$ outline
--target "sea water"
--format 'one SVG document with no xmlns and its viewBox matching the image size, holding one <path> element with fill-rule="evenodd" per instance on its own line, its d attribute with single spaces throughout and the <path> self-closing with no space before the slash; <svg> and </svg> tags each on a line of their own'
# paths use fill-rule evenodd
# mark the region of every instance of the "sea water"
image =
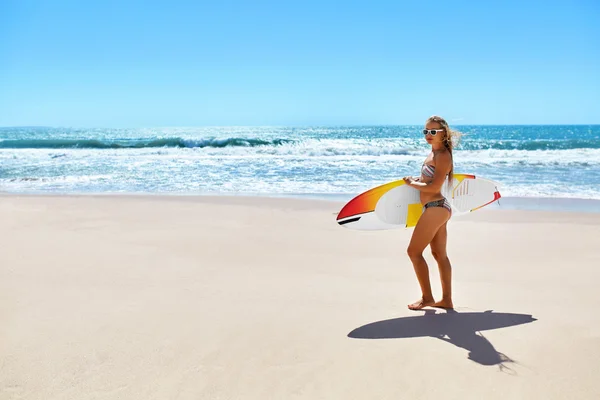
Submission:
<svg viewBox="0 0 600 400">
<path fill-rule="evenodd" d="M 0 128 L 0 191 L 16 193 L 117 193 L 290 195 L 295 196 L 340 196 L 348 198 L 371 187 L 410 175 L 418 175 L 422 164 L 430 149 L 421 132 L 424 126 L 249 127 L 211 127 L 132 129 L 86 129 L 39 127 L 18 127 Z M 497 181 L 503 197 L 531 197 L 600 199 L 600 125 L 522 126 L 487 126 L 455 126 L 463 134 L 454 154 L 455 172 L 472 174 Z"/>
</svg>

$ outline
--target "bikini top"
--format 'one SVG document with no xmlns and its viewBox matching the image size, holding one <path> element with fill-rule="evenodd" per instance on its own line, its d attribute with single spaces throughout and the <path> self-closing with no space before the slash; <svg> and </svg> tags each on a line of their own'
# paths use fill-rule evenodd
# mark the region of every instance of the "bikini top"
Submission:
<svg viewBox="0 0 600 400">
<path fill-rule="evenodd" d="M 434 178 L 435 166 L 428 164 L 424 163 L 422 166 L 421 171 L 422 175 L 429 178 Z"/>
<path fill-rule="evenodd" d="M 435 170 L 435 166 L 428 164 L 426 164 L 424 163 L 421 169 L 421 172 L 423 176 L 429 178 L 433 178 L 434 176 Z M 450 176 L 448 175 L 450 174 L 446 174 L 446 177 Z"/>
</svg>

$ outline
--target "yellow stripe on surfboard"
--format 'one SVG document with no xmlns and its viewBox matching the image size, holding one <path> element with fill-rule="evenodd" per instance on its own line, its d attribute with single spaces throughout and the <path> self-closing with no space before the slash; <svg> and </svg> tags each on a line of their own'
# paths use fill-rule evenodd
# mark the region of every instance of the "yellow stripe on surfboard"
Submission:
<svg viewBox="0 0 600 400">
<path fill-rule="evenodd" d="M 416 225 L 422 214 L 422 208 L 423 208 L 422 204 L 418 203 L 413 203 L 408 205 L 407 214 L 406 227 L 412 227 Z"/>
</svg>

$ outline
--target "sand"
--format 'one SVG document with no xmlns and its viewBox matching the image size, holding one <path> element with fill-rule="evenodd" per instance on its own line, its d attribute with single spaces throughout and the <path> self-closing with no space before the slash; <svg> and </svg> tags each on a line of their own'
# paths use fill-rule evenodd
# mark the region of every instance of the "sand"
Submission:
<svg viewBox="0 0 600 400">
<path fill-rule="evenodd" d="M 28 196 L 6 195 L 0 197 L 0 399 L 428 399 L 600 399 L 600 382 L 594 370 L 600 365 L 600 296 L 597 289 L 600 278 L 600 214 L 485 209 L 453 220 L 449 226 L 448 254 L 453 265 L 455 310 L 408 311 L 406 305 L 419 297 L 418 284 L 405 251 L 412 230 L 360 232 L 338 227 L 334 220 L 341 202 L 277 198 L 126 196 Z M 441 293 L 436 265 L 427 249 L 435 296 Z"/>
</svg>

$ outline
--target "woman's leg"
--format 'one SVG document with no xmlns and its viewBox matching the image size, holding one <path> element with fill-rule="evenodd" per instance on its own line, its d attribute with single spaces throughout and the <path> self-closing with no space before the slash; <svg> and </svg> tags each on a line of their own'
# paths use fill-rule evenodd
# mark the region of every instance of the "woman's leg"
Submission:
<svg viewBox="0 0 600 400">
<path fill-rule="evenodd" d="M 435 304 L 432 293 L 430 284 L 428 267 L 423 255 L 423 251 L 431 242 L 442 225 L 448 221 L 450 214 L 447 209 L 440 207 L 429 207 L 424 211 L 415 227 L 407 252 L 411 260 L 421 288 L 423 298 L 407 307 L 414 310 Z"/>
<path fill-rule="evenodd" d="M 440 228 L 431 241 L 430 246 L 432 254 L 438 265 L 442 288 L 443 295 L 441 300 L 433 304 L 434 307 L 449 308 L 453 308 L 452 295 L 452 287 L 451 283 L 452 279 L 452 270 L 450 261 L 447 255 L 447 221 Z"/>
</svg>

